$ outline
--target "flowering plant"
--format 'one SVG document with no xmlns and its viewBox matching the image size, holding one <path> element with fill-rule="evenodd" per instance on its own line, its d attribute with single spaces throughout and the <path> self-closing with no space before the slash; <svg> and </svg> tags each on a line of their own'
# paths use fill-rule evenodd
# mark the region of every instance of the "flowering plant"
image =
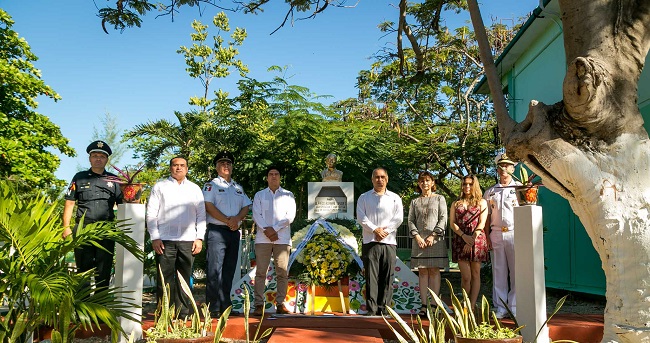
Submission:
<svg viewBox="0 0 650 343">
<path fill-rule="evenodd" d="M 317 285 L 321 285 L 334 283 L 342 278 L 356 273 L 355 267 L 357 263 L 351 263 L 354 259 L 350 251 L 343 246 L 336 238 L 341 237 L 345 243 L 358 253 L 358 246 L 357 239 L 353 233 L 344 226 L 332 223 L 328 223 L 339 232 L 337 237 L 333 235 L 320 225 L 317 229 L 312 237 L 302 251 L 296 256 L 295 263 L 293 264 L 291 274 L 307 280 Z M 303 241 L 309 230 L 312 225 L 308 225 L 293 235 L 292 241 L 296 243 Z"/>
<path fill-rule="evenodd" d="M 522 163 L 519 172 L 519 177 L 515 176 L 514 174 L 510 174 L 515 180 L 519 181 L 522 185 L 514 186 L 517 191 L 518 199 L 520 205 L 535 205 L 537 202 L 538 191 L 538 187 L 544 186 L 543 185 L 540 177 L 533 173 L 529 175 L 527 170 Z"/>
<path fill-rule="evenodd" d="M 136 177 L 143 169 L 145 165 L 141 164 L 135 167 L 135 171 L 129 173 L 128 167 L 121 169 L 111 164 L 111 167 L 116 170 L 120 174 L 117 176 L 110 176 L 104 177 L 104 180 L 115 183 L 119 184 L 122 191 L 123 200 L 128 203 L 139 203 L 142 193 L 143 184 L 134 182 Z"/>
<path fill-rule="evenodd" d="M 511 174 L 513 178 L 521 183 L 525 186 L 543 186 L 542 183 L 541 178 L 537 175 L 533 173 L 529 175 L 527 169 L 523 164 L 520 167 L 519 173 L 519 177 L 517 177 L 513 174 Z M 535 179 L 540 178 L 537 180 Z"/>
<path fill-rule="evenodd" d="M 143 170 L 144 166 L 142 163 L 136 166 L 134 172 L 129 172 L 128 166 L 121 169 L 111 164 L 110 166 L 120 174 L 117 176 L 109 176 L 104 178 L 108 181 L 111 181 L 120 184 L 131 184 L 135 183 L 135 179 L 138 174 Z"/>
</svg>

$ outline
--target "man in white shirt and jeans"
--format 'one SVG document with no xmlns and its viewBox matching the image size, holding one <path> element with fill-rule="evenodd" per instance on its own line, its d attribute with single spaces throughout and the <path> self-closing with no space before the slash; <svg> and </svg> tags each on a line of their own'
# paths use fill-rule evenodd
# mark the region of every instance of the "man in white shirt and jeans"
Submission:
<svg viewBox="0 0 650 343">
<path fill-rule="evenodd" d="M 376 168 L 372 174 L 373 189 L 362 194 L 357 201 L 357 220 L 363 229 L 362 260 L 364 264 L 366 283 L 366 315 L 380 315 L 385 314 L 385 307 L 390 305 L 393 292 L 392 284 L 396 260 L 396 233 L 403 220 L 403 206 L 401 198 L 397 194 L 387 190 L 388 178 L 387 171 L 383 168 Z"/>
<path fill-rule="evenodd" d="M 253 202 L 253 218 L 257 226 L 255 242 L 256 267 L 255 284 L 255 307 L 253 315 L 261 316 L 264 308 L 266 277 L 271 258 L 273 255 L 277 282 L 276 313 L 281 314 L 290 313 L 284 305 L 288 284 L 288 263 L 291 247 L 291 238 L 290 225 L 296 216 L 296 205 L 293 193 L 280 187 L 281 176 L 280 168 L 271 165 L 267 170 L 267 188 L 256 193 Z"/>
<path fill-rule="evenodd" d="M 170 303 L 175 304 L 176 310 L 180 309 L 181 317 L 193 313 L 193 308 L 189 298 L 184 294 L 177 277 L 177 271 L 189 285 L 194 255 L 201 252 L 206 229 L 206 216 L 203 195 L 200 187 L 187 179 L 188 166 L 185 157 L 174 157 L 170 162 L 170 177 L 159 181 L 153 187 L 147 206 L 147 227 L 155 254 L 157 266 L 162 272 L 166 284 L 170 284 Z M 161 302 L 163 285 L 158 274 L 157 291 L 157 299 Z"/>
</svg>

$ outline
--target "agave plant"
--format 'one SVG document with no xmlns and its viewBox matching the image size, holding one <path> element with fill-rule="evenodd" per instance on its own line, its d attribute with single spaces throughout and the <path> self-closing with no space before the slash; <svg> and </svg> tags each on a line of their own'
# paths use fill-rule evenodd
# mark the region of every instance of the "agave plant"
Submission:
<svg viewBox="0 0 650 343">
<path fill-rule="evenodd" d="M 427 308 L 427 317 L 429 321 L 429 329 L 424 329 L 421 319 L 417 315 L 417 326 L 406 323 L 391 307 L 387 308 L 390 315 L 407 335 L 408 339 L 401 335 L 384 316 L 384 320 L 396 336 L 400 343 L 408 343 L 412 342 L 423 343 L 445 343 L 445 327 L 449 328 L 454 337 L 458 336 L 466 338 L 493 340 L 516 337 L 523 327 L 514 319 L 515 329 L 502 326 L 491 309 L 486 297 L 482 297 L 480 312 L 477 317 L 470 305 L 470 301 L 464 289 L 462 290 L 463 300 L 459 300 L 455 294 L 450 281 L 446 279 L 451 295 L 452 314 L 442 310 L 446 306 L 437 294 L 429 288 L 429 292 L 437 306 L 433 307 L 428 303 Z M 536 342 L 544 326 L 548 324 L 552 317 L 559 312 L 567 297 L 563 296 L 556 304 L 555 308 L 537 332 L 532 342 Z M 571 340 L 557 340 L 550 343 L 578 343 Z M 505 302 L 500 298 L 511 317 L 515 318 Z"/>
<path fill-rule="evenodd" d="M 0 181 L 0 296 L 8 307 L 8 312 L 0 321 L 0 342 L 25 342 L 35 329 L 42 325 L 53 327 L 52 342 L 71 342 L 77 329 L 82 328 L 91 330 L 98 327 L 101 320 L 113 331 L 113 341 L 117 341 L 118 334 L 125 334 L 116 318 L 121 317 L 136 320 L 131 309 L 136 308 L 141 304 L 131 303 L 123 290 L 115 288 L 90 288 L 89 282 L 94 272 L 77 273 L 65 263 L 65 255 L 84 245 L 99 245 L 99 241 L 106 239 L 114 240 L 141 260 L 145 257 L 135 241 L 126 235 L 129 231 L 125 223 L 96 222 L 85 226 L 81 219 L 76 235 L 71 239 L 61 240 L 63 228 L 60 214 L 48 197 L 40 195 L 28 198 L 21 198 L 12 185 L 6 181 Z"/>
<path fill-rule="evenodd" d="M 453 315 L 446 312 L 443 313 L 454 336 L 458 335 L 467 338 L 488 338 L 489 335 L 492 338 L 512 338 L 516 336 L 522 327 L 517 327 L 516 329 L 512 329 L 505 327 L 497 320 L 496 315 L 490 308 L 489 304 L 485 296 L 482 297 L 481 306 L 478 320 L 474 312 L 467 294 L 464 289 L 462 290 L 463 300 L 459 300 L 456 296 L 450 281 L 446 279 L 451 295 L 451 303 L 453 310 Z M 439 307 L 443 307 L 443 302 L 434 292 L 430 291 L 435 302 Z"/>
</svg>

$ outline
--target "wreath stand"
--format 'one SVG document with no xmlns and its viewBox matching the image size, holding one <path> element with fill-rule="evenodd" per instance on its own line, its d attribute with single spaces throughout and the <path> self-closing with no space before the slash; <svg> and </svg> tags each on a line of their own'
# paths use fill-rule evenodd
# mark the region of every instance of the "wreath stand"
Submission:
<svg viewBox="0 0 650 343">
<path fill-rule="evenodd" d="M 337 280 L 338 292 L 341 304 L 342 313 L 345 315 L 347 314 L 347 311 L 345 303 L 341 281 L 342 280 Z M 310 315 L 315 315 L 315 310 L 316 304 L 315 306 L 316 292 L 316 285 L 313 283 L 311 283 L 311 306 Z"/>
</svg>

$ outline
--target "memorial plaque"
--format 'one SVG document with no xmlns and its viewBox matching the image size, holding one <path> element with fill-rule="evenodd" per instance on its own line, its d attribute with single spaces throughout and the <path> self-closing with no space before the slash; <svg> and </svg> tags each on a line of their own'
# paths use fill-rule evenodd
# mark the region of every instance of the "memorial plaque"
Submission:
<svg viewBox="0 0 650 343">
<path fill-rule="evenodd" d="M 341 218 L 354 219 L 354 193 L 353 182 L 310 182 L 308 185 L 308 219 L 329 218 Z"/>
</svg>

